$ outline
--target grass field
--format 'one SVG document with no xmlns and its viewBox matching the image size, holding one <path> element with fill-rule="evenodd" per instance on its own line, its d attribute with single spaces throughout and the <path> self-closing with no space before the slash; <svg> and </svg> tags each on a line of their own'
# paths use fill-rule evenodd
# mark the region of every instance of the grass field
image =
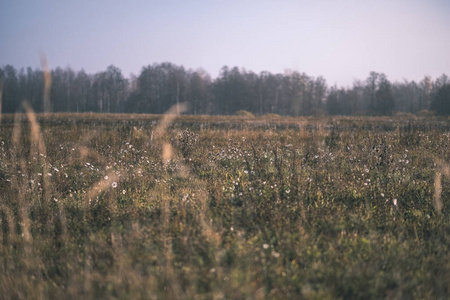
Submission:
<svg viewBox="0 0 450 300">
<path fill-rule="evenodd" d="M 449 299 L 450 288 L 450 119 L 362 118 L 287 118 L 274 115 L 256 118 L 234 117 L 67 114 L 37 115 L 31 113 L 3 116 L 0 123 L 0 299 L 358 299 Z"/>
</svg>

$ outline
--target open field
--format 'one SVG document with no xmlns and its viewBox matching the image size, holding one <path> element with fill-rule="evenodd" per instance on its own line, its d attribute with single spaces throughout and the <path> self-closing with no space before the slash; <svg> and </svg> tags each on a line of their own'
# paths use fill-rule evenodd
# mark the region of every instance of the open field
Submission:
<svg viewBox="0 0 450 300">
<path fill-rule="evenodd" d="M 450 290 L 450 120 L 441 118 L 287 118 L 274 115 L 257 118 L 238 117 L 68 114 L 37 115 L 30 113 L 1 116 L 0 140 L 0 299 L 355 299 L 448 299 Z"/>
</svg>

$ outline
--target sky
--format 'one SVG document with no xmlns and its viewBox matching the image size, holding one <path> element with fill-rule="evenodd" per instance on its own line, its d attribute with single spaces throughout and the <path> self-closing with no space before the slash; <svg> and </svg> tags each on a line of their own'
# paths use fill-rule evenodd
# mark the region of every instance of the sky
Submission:
<svg viewBox="0 0 450 300">
<path fill-rule="evenodd" d="M 238 67 L 258 73 L 262 71 L 281 73 L 288 71 L 298 71 L 314 77 L 323 76 L 329 85 L 351 86 L 355 80 L 365 80 L 371 71 L 385 73 L 390 81 L 421 80 L 427 75 L 436 78 L 444 73 L 450 76 L 450 1 L 446 0 L 328 0 L 303 1 L 299 0 L 253 0 L 227 1 L 213 0 L 109 1 L 87 0 L 70 1 L 30 0 L 0 0 L 0 66 L 10 64 L 17 68 L 25 67 L 40 68 L 40 53 L 45 53 L 50 69 L 69 66 L 76 71 L 83 69 L 90 74 L 105 70 L 111 64 L 121 69 L 124 76 L 138 75 L 143 67 L 154 63 L 171 62 L 189 69 L 203 68 L 215 79 L 223 66 Z"/>
</svg>

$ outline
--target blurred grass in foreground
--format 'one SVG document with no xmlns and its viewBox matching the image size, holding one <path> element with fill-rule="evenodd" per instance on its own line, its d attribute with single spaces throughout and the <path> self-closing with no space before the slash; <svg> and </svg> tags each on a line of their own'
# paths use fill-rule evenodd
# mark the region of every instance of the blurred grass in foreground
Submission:
<svg viewBox="0 0 450 300">
<path fill-rule="evenodd" d="M 163 124 L 160 116 L 145 115 L 47 114 L 34 115 L 26 106 L 26 114 L 3 115 L 0 135 L 0 298 L 11 299 L 81 298 L 158 299 L 247 299 L 273 298 L 338 299 L 385 298 L 446 299 L 450 293 L 450 177 L 448 171 L 450 159 L 450 123 L 448 119 L 398 118 L 287 118 L 274 115 L 252 118 L 240 117 L 180 116 Z"/>
</svg>

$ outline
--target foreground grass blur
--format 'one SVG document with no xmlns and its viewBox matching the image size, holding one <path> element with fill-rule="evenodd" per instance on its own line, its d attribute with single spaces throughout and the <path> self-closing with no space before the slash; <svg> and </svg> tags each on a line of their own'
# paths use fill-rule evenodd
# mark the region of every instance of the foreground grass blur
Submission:
<svg viewBox="0 0 450 300">
<path fill-rule="evenodd" d="M 445 299 L 450 293 L 450 173 L 450 120 L 443 119 L 337 118 L 333 119 L 262 117 L 178 117 L 166 130 L 158 116 L 139 115 L 45 114 L 36 116 L 29 111 L 27 115 L 3 116 L 0 137 L 0 298 L 13 299 L 65 298 L 76 299 L 174 299 L 342 298 Z"/>
</svg>

